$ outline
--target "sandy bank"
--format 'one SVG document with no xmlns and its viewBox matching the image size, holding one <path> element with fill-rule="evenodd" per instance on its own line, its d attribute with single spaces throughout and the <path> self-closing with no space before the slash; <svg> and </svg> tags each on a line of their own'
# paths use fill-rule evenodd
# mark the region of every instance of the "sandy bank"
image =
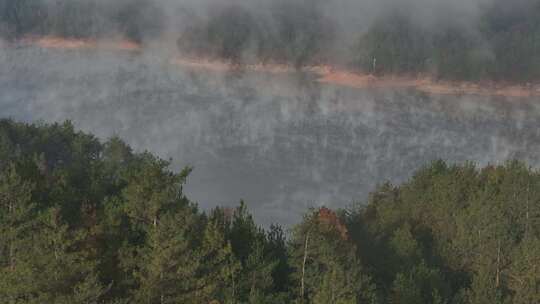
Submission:
<svg viewBox="0 0 540 304">
<path fill-rule="evenodd" d="M 314 73 L 318 76 L 317 82 L 357 88 L 410 88 L 431 94 L 443 95 L 448 94 L 518 97 L 531 97 L 540 96 L 540 83 L 521 85 L 507 83 L 487 82 L 477 82 L 442 81 L 427 77 L 415 77 L 389 76 L 377 77 L 372 75 L 353 72 L 328 66 L 310 66 L 302 68 L 302 71 Z M 22 39 L 19 43 L 52 49 L 90 49 L 94 48 L 123 51 L 141 51 L 142 47 L 138 44 L 125 40 L 93 40 L 69 39 L 48 36 Z M 298 72 L 295 68 L 282 64 L 232 64 L 224 61 L 195 59 L 180 57 L 171 59 L 171 64 L 193 69 L 201 69 L 215 71 L 229 71 L 236 70 L 253 71 L 277 74 Z"/>
</svg>

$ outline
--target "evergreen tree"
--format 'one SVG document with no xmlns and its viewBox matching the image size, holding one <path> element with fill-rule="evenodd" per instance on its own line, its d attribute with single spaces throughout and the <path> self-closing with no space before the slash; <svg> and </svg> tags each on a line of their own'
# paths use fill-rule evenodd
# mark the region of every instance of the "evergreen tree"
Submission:
<svg viewBox="0 0 540 304">
<path fill-rule="evenodd" d="M 85 236 L 83 231 L 72 231 L 61 221 L 59 209 L 51 208 L 35 219 L 36 223 L 35 229 L 28 235 L 20 240 L 26 244 L 25 250 L 19 253 L 10 269 L 6 269 L 3 273 L 0 284 L 4 298 L 9 299 L 9 303 L 57 303 L 61 304 L 76 303 L 84 304 L 97 303 L 107 290 L 99 281 L 94 263 L 81 248 L 81 242 Z"/>
<path fill-rule="evenodd" d="M 205 225 L 201 247 L 197 252 L 199 268 L 198 266 L 195 277 L 196 280 L 195 287 L 190 297 L 192 303 L 210 303 L 213 301 L 218 301 L 218 303 L 236 303 L 236 290 L 238 283 L 238 276 L 241 266 L 234 256 L 230 242 L 227 241 L 219 223 L 211 221 Z"/>
<path fill-rule="evenodd" d="M 516 161 L 479 169 L 474 164 L 452 165 L 437 161 L 417 171 L 410 180 L 399 186 L 384 184 L 372 194 L 368 203 L 349 210 L 334 211 L 324 208 L 310 211 L 288 238 L 278 225 L 265 230 L 257 225 L 243 201 L 237 209 L 217 208 L 207 216 L 183 194 L 183 188 L 189 169 L 177 174 L 168 169 L 169 163 L 147 153 L 137 154 L 116 138 L 103 145 L 92 136 L 73 131 L 71 123 L 37 126 L 0 121 L 0 134 L 8 146 L 0 156 L 0 302 L 9 304 L 36 303 L 126 304 L 131 303 L 318 303 L 453 303 L 460 304 L 507 303 L 526 304 L 539 302 L 540 286 L 540 173 Z"/>
<path fill-rule="evenodd" d="M 241 268 L 237 276 L 237 281 L 235 293 L 237 299 L 241 302 L 246 302 L 253 303 L 256 301 L 263 303 L 266 290 L 272 288 L 272 279 L 271 275 L 273 267 L 273 263 L 266 260 L 266 240 L 265 233 L 258 228 L 255 223 L 244 202 L 240 201 L 240 206 L 235 209 L 233 213 L 229 234 L 232 250 L 236 259 L 240 262 Z"/>
<path fill-rule="evenodd" d="M 23 260 L 26 255 L 33 252 L 31 245 L 32 245 L 30 237 L 37 227 L 35 210 L 36 206 L 32 201 L 32 193 L 34 186 L 21 178 L 14 164 L 11 164 L 0 176 L 0 298 L 6 299 L 7 303 L 21 303 L 26 300 L 30 300 L 29 294 L 33 288 L 28 277 L 24 275 Z"/>
<path fill-rule="evenodd" d="M 197 215 L 189 209 L 182 212 L 162 216 L 157 226 L 150 228 L 147 234 L 147 239 L 144 245 L 140 250 L 136 261 L 137 265 L 135 274 L 135 278 L 138 282 L 135 292 L 135 302 L 140 303 L 189 303 L 193 295 L 191 291 L 196 287 L 195 276 L 199 263 L 194 246 L 196 242 L 196 225 Z"/>
<path fill-rule="evenodd" d="M 377 299 L 369 277 L 362 271 L 362 267 L 356 256 L 356 249 L 352 243 L 348 242 L 348 231 L 334 212 L 324 207 L 309 214 L 300 225 L 296 227 L 290 244 L 291 256 L 299 289 L 297 296 L 298 302 L 315 303 L 356 303 L 364 301 L 373 304 Z"/>
</svg>

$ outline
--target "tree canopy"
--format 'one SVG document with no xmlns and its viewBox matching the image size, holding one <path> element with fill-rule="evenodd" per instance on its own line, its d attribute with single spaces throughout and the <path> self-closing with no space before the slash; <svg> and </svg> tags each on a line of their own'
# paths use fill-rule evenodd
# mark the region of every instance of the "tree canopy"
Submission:
<svg viewBox="0 0 540 304">
<path fill-rule="evenodd" d="M 439 160 L 418 170 L 408 181 L 399 186 L 384 183 L 372 193 L 368 202 L 348 209 L 334 210 L 323 207 L 306 211 L 305 217 L 288 231 L 276 225 L 265 228 L 257 225 L 244 201 L 233 209 L 222 207 L 203 212 L 184 193 L 183 188 L 190 171 L 172 172 L 168 162 L 147 153 L 135 153 L 117 137 L 102 143 L 91 135 L 76 131 L 71 124 L 33 125 L 0 120 L 0 297 L 3 303 L 312 303 L 452 303 L 461 304 L 504 303 L 527 304 L 540 302 L 540 173 L 517 161 L 479 168 L 472 164 L 451 165 Z"/>
</svg>

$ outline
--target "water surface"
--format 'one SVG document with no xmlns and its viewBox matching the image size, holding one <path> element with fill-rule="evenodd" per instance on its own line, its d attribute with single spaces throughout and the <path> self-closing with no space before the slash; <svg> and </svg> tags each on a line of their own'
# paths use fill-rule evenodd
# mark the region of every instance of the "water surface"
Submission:
<svg viewBox="0 0 540 304">
<path fill-rule="evenodd" d="M 536 168 L 540 163 L 539 98 L 521 99 L 469 96 L 433 96 L 411 90 L 373 89 L 354 89 L 317 84 L 310 75 L 271 75 L 256 73 L 194 71 L 171 64 L 164 54 L 130 54 L 111 51 L 81 50 L 62 51 L 26 47 L 0 50 L 0 116 L 26 121 L 55 121 L 72 120 L 76 127 L 95 134 L 103 139 L 117 134 L 138 151 L 148 150 L 165 158 L 172 158 L 175 170 L 187 165 L 195 169 L 188 181 L 187 189 L 189 196 L 204 208 L 220 205 L 236 205 L 241 198 L 245 200 L 262 223 L 279 222 L 286 225 L 296 221 L 309 206 L 345 207 L 354 202 L 363 201 L 375 186 L 387 180 L 396 183 L 404 181 L 419 167 L 435 159 L 442 159 L 452 162 L 473 161 L 479 165 L 502 162 L 511 158 L 525 160 Z"/>
</svg>

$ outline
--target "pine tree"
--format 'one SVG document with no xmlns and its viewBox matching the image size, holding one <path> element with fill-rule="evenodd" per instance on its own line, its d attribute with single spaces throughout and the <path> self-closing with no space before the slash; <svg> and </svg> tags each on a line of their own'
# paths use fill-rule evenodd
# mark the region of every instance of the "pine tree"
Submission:
<svg viewBox="0 0 540 304">
<path fill-rule="evenodd" d="M 186 303 L 190 301 L 195 284 L 196 271 L 200 262 L 197 258 L 197 253 L 194 249 L 196 242 L 195 238 L 197 234 L 196 227 L 197 215 L 189 210 L 161 216 L 159 223 L 148 230 L 146 242 L 140 250 L 136 263 L 138 264 L 135 277 L 138 283 L 135 292 L 135 300 L 139 303 L 158 303 L 162 304 L 169 303 Z"/>
<path fill-rule="evenodd" d="M 189 172 L 189 169 L 184 170 L 181 174 L 176 174 L 166 170 L 169 163 L 149 155 L 145 155 L 138 161 L 139 165 L 131 170 L 128 174 L 128 184 L 123 191 L 126 215 L 130 218 L 134 225 L 138 226 L 144 230 L 148 230 L 150 226 L 156 227 L 159 223 L 161 215 L 183 208 L 187 204 L 187 200 L 183 196 L 182 191 L 182 187 Z"/>
<path fill-rule="evenodd" d="M 87 255 L 81 248 L 81 242 L 84 238 L 84 233 L 80 231 L 72 231 L 61 221 L 59 208 L 52 208 L 44 212 L 38 219 L 35 227 L 30 236 L 23 239 L 27 244 L 25 251 L 18 254 L 13 269 L 3 275 L 1 281 L 2 291 L 12 303 L 57 303 L 62 304 L 75 303 L 85 304 L 96 303 L 107 291 L 99 281 L 95 266 L 95 262 L 89 259 Z"/>
<path fill-rule="evenodd" d="M 239 206 L 235 209 L 233 215 L 229 233 L 229 237 L 235 257 L 240 263 L 241 269 L 238 276 L 235 293 L 237 300 L 241 302 L 258 303 L 265 303 L 271 299 L 274 286 L 272 275 L 278 262 L 269 252 L 267 236 L 265 232 L 256 225 L 244 202 L 242 200 Z"/>
<path fill-rule="evenodd" d="M 23 257 L 32 251 L 32 240 L 30 237 L 36 229 L 36 216 L 35 205 L 32 201 L 32 193 L 34 186 L 24 181 L 18 173 L 13 163 L 0 176 L 0 298 L 6 299 L 9 303 L 18 303 L 27 299 L 27 295 L 32 291 L 32 287 L 26 277 L 22 277 L 23 268 L 21 266 Z"/>
<path fill-rule="evenodd" d="M 296 227 L 290 244 L 291 257 L 295 270 L 295 276 L 299 283 L 298 301 L 310 303 L 353 303 L 361 301 L 372 303 L 377 299 L 368 275 L 362 272 L 362 267 L 356 256 L 356 249 L 348 238 L 348 232 L 336 213 L 326 208 L 321 208 L 308 215 L 301 224 Z"/>
<path fill-rule="evenodd" d="M 198 262 L 199 267 L 196 272 L 196 287 L 191 294 L 191 303 L 211 303 L 211 301 L 217 301 L 220 303 L 236 303 L 236 290 L 238 283 L 238 276 L 241 266 L 239 262 L 235 259 L 230 242 L 227 241 L 219 223 L 211 221 L 206 224 L 203 235 L 201 247 L 197 250 Z"/>
</svg>

